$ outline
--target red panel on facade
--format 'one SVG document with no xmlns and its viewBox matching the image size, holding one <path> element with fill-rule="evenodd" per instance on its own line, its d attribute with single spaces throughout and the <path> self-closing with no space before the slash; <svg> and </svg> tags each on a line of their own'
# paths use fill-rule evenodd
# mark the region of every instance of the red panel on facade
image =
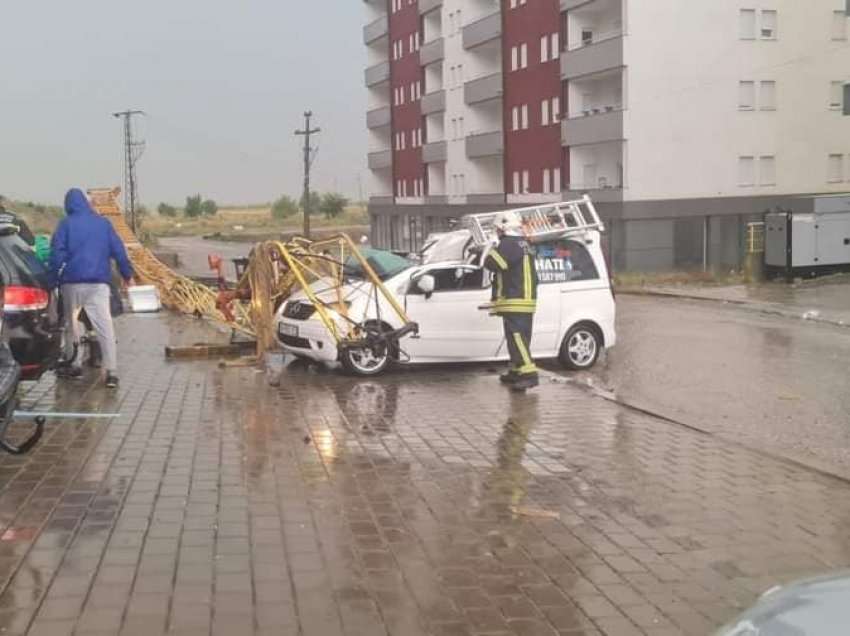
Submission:
<svg viewBox="0 0 850 636">
<path fill-rule="evenodd" d="M 561 101 L 560 60 L 560 26 L 561 18 L 559 0 L 529 0 L 512 9 L 510 0 L 502 0 L 503 22 L 504 114 L 505 146 L 505 192 L 514 193 L 514 174 L 529 171 L 528 192 L 539 193 L 544 191 L 544 169 L 549 171 L 548 191 L 561 188 L 560 182 L 551 175 L 555 172 L 561 173 L 562 155 L 559 115 L 564 112 L 565 105 Z M 526 46 L 526 66 L 512 71 L 515 52 L 520 67 L 522 60 L 521 47 Z M 518 108 L 520 130 L 514 130 L 514 108 Z M 523 129 L 523 106 L 527 109 L 527 129 Z M 546 123 L 542 122 L 544 111 L 543 101 L 548 101 Z M 546 37 L 545 63 L 541 40 Z M 553 105 L 559 110 L 553 118 Z M 520 176 L 520 192 L 524 191 Z"/>
<path fill-rule="evenodd" d="M 389 30 L 391 71 L 390 75 L 392 110 L 393 184 L 396 197 L 423 195 L 425 173 L 420 144 L 423 126 L 420 101 L 424 74 L 420 64 L 419 47 L 421 40 L 419 11 L 417 0 L 389 0 Z M 398 135 L 403 135 L 403 150 L 399 146 Z M 397 98 L 403 94 L 403 103 Z M 399 182 L 405 184 L 400 188 Z"/>
</svg>

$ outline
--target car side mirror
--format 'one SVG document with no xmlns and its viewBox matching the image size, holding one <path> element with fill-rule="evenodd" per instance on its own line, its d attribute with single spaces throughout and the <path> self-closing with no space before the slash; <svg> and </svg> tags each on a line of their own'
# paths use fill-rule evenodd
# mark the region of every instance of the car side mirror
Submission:
<svg viewBox="0 0 850 636">
<path fill-rule="evenodd" d="M 433 294 L 435 287 L 436 283 L 435 278 L 431 275 L 426 274 L 422 276 L 416 280 L 416 285 L 419 290 L 428 298 Z"/>
</svg>

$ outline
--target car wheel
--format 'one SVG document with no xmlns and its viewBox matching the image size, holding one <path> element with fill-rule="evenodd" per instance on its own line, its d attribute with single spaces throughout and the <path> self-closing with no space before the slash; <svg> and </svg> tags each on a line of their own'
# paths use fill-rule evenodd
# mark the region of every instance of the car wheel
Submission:
<svg viewBox="0 0 850 636">
<path fill-rule="evenodd" d="M 581 323 L 572 327 L 567 334 L 562 344 L 559 357 L 562 365 L 569 369 L 576 370 L 586 370 L 592 368 L 596 362 L 603 347 L 603 341 L 600 331 L 595 325 Z"/>
<path fill-rule="evenodd" d="M 371 346 L 355 347 L 349 347 L 342 350 L 340 356 L 340 361 L 344 369 L 351 374 L 367 377 L 379 375 L 389 366 L 393 359 L 393 349 L 392 345 L 385 343 Z M 389 327 L 383 326 L 381 330 L 388 331 Z"/>
</svg>

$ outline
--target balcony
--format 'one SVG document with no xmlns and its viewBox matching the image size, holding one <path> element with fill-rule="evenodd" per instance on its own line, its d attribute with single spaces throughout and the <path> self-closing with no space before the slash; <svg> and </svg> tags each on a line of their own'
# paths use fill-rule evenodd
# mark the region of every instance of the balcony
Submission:
<svg viewBox="0 0 850 636">
<path fill-rule="evenodd" d="M 561 53 L 561 78 L 567 80 L 597 73 L 601 73 L 607 70 L 618 68 L 624 66 L 623 36 L 621 32 L 609 34 L 606 38 Z"/>
<path fill-rule="evenodd" d="M 506 196 L 502 193 L 480 193 L 476 194 L 467 194 L 467 205 L 504 205 L 506 201 Z"/>
<path fill-rule="evenodd" d="M 366 69 L 365 74 L 365 82 L 367 87 L 372 87 L 388 81 L 390 77 L 390 65 L 388 61 L 384 61 L 377 64 Z"/>
<path fill-rule="evenodd" d="M 420 64 L 424 66 L 444 60 L 444 38 L 438 38 L 421 46 L 420 53 Z"/>
<path fill-rule="evenodd" d="M 468 50 L 482 45 L 501 37 L 502 33 L 502 19 L 501 12 L 496 12 L 468 25 L 463 28 L 463 47 Z"/>
<path fill-rule="evenodd" d="M 419 0 L 418 4 L 418 8 L 420 15 L 424 15 L 432 11 L 440 8 L 443 4 L 443 0 Z"/>
<path fill-rule="evenodd" d="M 622 140 L 624 136 L 624 111 L 612 109 L 603 113 L 566 119 L 562 121 L 562 145 L 567 146 L 576 146 Z"/>
<path fill-rule="evenodd" d="M 392 150 L 383 150 L 385 151 L 371 152 L 368 156 L 368 169 L 375 170 L 387 169 L 392 167 Z"/>
<path fill-rule="evenodd" d="M 610 186 L 602 188 L 596 187 L 582 187 L 581 184 L 567 184 L 564 194 L 564 198 L 572 200 L 580 198 L 586 194 L 590 196 L 594 203 L 615 203 L 624 201 L 624 191 L 622 186 Z"/>
<path fill-rule="evenodd" d="M 420 103 L 421 111 L 423 116 L 444 112 L 446 108 L 446 90 L 439 90 L 423 95 Z"/>
<path fill-rule="evenodd" d="M 369 206 L 388 206 L 393 205 L 394 201 L 394 195 L 388 194 L 386 195 L 374 195 L 370 196 L 369 201 Z"/>
<path fill-rule="evenodd" d="M 388 35 L 389 29 L 389 25 L 388 16 L 384 15 L 364 27 L 364 41 L 366 45 L 372 44 L 381 38 Z"/>
<path fill-rule="evenodd" d="M 503 93 L 503 74 L 500 72 L 467 82 L 464 87 L 464 97 L 466 105 L 471 105 L 501 98 Z"/>
<path fill-rule="evenodd" d="M 469 135 L 465 140 L 466 152 L 466 156 L 471 159 L 495 156 L 500 156 L 504 154 L 504 136 L 501 130 L 493 132 Z"/>
<path fill-rule="evenodd" d="M 367 112 L 367 129 L 375 129 L 389 126 L 391 122 L 391 108 L 387 106 L 385 107 L 378 108 Z"/>
<path fill-rule="evenodd" d="M 445 162 L 447 159 L 447 141 L 439 141 L 430 143 L 424 144 L 422 148 L 422 160 L 424 164 Z"/>
<path fill-rule="evenodd" d="M 588 4 L 594 0 L 560 0 L 560 11 L 563 12 L 569 11 L 577 8 L 583 5 Z"/>
</svg>

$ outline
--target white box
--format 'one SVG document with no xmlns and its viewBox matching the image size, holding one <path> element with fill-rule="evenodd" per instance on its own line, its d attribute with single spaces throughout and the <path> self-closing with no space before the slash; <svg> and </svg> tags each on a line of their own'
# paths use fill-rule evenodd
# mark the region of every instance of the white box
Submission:
<svg viewBox="0 0 850 636">
<path fill-rule="evenodd" d="M 128 291 L 129 300 L 131 311 L 135 313 L 144 312 L 156 312 L 161 310 L 161 303 L 157 288 L 152 285 L 139 285 L 130 287 Z"/>
</svg>

